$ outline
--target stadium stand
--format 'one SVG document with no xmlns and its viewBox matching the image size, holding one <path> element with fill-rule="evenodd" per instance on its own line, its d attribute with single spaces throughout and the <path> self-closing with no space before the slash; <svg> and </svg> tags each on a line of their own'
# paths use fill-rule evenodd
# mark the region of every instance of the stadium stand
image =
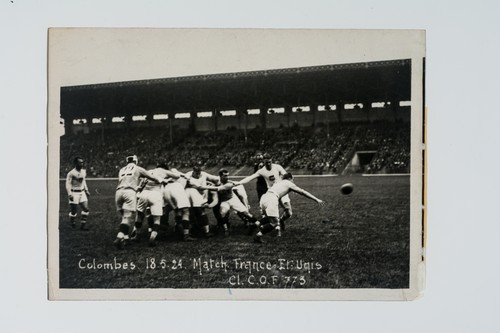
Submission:
<svg viewBox="0 0 500 333">
<path fill-rule="evenodd" d="M 171 166 L 186 171 L 196 162 L 201 161 L 207 170 L 215 171 L 222 167 L 229 168 L 234 175 L 238 169 L 243 174 L 251 174 L 256 152 L 268 152 L 277 163 L 298 174 L 340 174 L 349 172 L 346 168 L 356 151 L 369 150 L 376 152 L 370 162 L 362 166 L 362 173 L 408 173 L 410 165 L 410 132 L 408 123 L 382 121 L 377 123 L 353 123 L 330 126 L 328 135 L 326 126 L 265 129 L 258 128 L 248 131 L 246 139 L 242 130 L 232 129 L 224 131 L 195 132 L 177 129 L 171 144 L 169 128 L 124 128 L 62 136 L 60 147 L 61 168 L 60 173 L 62 178 L 71 168 L 71 162 L 76 155 L 85 158 L 88 177 L 116 177 L 126 155 L 137 154 L 143 166 L 154 164 L 160 159 L 168 161 Z"/>
</svg>

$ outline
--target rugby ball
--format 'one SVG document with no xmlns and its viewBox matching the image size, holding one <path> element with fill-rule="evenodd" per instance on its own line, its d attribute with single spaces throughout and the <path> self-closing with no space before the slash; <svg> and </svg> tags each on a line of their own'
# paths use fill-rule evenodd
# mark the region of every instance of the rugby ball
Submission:
<svg viewBox="0 0 500 333">
<path fill-rule="evenodd" d="M 353 191 L 353 187 L 352 183 L 345 183 L 347 184 L 343 184 L 340 188 L 341 193 L 344 195 L 348 195 L 352 193 Z"/>
</svg>

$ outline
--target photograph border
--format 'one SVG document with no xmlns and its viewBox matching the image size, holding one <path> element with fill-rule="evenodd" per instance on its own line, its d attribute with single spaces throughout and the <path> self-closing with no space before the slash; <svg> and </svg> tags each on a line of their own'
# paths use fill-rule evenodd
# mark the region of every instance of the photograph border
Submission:
<svg viewBox="0 0 500 333">
<path fill-rule="evenodd" d="M 412 300 L 422 296 L 425 284 L 425 240 L 426 156 L 425 146 L 426 130 L 424 106 L 425 64 L 425 30 L 365 30 L 229 29 L 81 29 L 55 28 L 48 31 L 48 167 L 47 171 L 48 179 L 48 299 L 53 300 Z M 106 78 L 97 78 L 91 82 L 84 71 L 91 62 L 100 60 L 99 54 L 109 52 L 104 46 L 94 50 L 96 59 L 91 60 L 74 58 L 81 50 L 82 44 L 77 48 L 75 43 L 85 41 L 84 46 L 89 49 L 97 42 L 87 38 L 93 34 L 99 39 L 114 39 L 131 35 L 135 38 L 144 37 L 145 44 L 151 36 L 162 35 L 168 39 L 189 37 L 190 44 L 195 44 L 209 35 L 223 50 L 226 43 L 236 36 L 244 41 L 264 40 L 264 44 L 268 47 L 280 39 L 282 43 L 304 43 L 313 36 L 315 40 L 309 43 L 320 45 L 333 41 L 339 45 L 348 40 L 357 40 L 343 50 L 341 55 L 329 63 L 347 63 L 386 60 L 379 58 L 394 53 L 393 59 L 411 58 L 411 164 L 410 187 L 410 287 L 406 289 L 207 289 L 59 289 L 59 241 L 58 237 L 59 211 L 59 129 L 60 87 L 77 84 L 74 80 L 82 80 L 87 84 L 106 82 Z M 169 71 L 163 68 L 152 78 L 188 75 L 189 59 L 181 60 L 182 54 L 167 65 L 184 64 L 179 71 Z M 274 58 L 264 64 L 260 63 L 258 55 L 253 57 L 248 67 L 240 70 L 274 68 L 278 68 L 279 59 Z M 109 76 L 108 82 L 113 82 L 140 79 L 137 73 L 125 73 L 116 77 Z M 221 73 L 222 64 L 217 64 L 204 74 Z M 301 62 L 295 58 L 282 65 L 288 69 Z M 242 51 L 241 46 L 230 49 L 232 55 Z M 202 67 L 192 68 L 193 74 L 201 73 Z M 153 75 L 146 72 L 155 70 L 147 66 L 144 76 Z M 376 53 L 385 46 L 385 52 Z M 235 72 L 231 67 L 226 72 Z"/>
</svg>

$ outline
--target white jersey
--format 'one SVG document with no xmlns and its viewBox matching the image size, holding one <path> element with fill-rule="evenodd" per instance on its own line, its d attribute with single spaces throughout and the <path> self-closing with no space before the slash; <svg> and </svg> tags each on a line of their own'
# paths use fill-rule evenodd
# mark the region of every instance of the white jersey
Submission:
<svg viewBox="0 0 500 333">
<path fill-rule="evenodd" d="M 256 173 L 263 177 L 265 180 L 268 188 L 272 187 L 275 182 L 277 182 L 281 181 L 282 177 L 286 172 L 286 171 L 281 165 L 277 164 L 271 164 L 271 168 L 269 171 L 265 166 L 259 169 Z"/>
<path fill-rule="evenodd" d="M 291 191 L 293 190 L 295 191 L 299 191 L 300 189 L 299 187 L 289 180 L 287 179 L 288 180 L 283 180 L 274 184 L 269 190 L 268 188 L 268 193 L 270 193 L 274 194 L 280 199 L 286 195 Z"/>
<path fill-rule="evenodd" d="M 74 192 L 80 192 L 84 191 L 88 189 L 86 183 L 85 179 L 86 177 L 86 170 L 82 169 L 79 171 L 75 168 L 68 172 L 66 179 L 66 188 L 68 195 L 71 195 L 73 191 Z"/>
<path fill-rule="evenodd" d="M 152 180 L 148 179 L 145 185 L 144 190 L 157 191 L 161 192 L 162 190 L 162 184 Z M 159 179 L 165 179 L 167 176 L 167 170 L 166 170 L 162 168 L 156 168 L 152 170 L 147 171 L 150 175 Z"/>
<path fill-rule="evenodd" d="M 134 163 L 129 163 L 127 166 L 122 168 L 119 172 L 119 180 L 118 184 L 117 189 L 131 189 L 136 191 L 139 185 L 140 177 L 144 177 L 147 175 L 147 171 L 143 167 L 138 166 Z"/>
</svg>

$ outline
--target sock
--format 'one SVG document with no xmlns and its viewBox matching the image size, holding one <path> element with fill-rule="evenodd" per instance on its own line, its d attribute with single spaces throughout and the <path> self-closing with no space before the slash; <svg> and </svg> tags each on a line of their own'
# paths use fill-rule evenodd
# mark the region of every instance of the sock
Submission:
<svg viewBox="0 0 500 333">
<path fill-rule="evenodd" d="M 142 221 L 140 222 L 141 221 L 136 221 L 134 225 L 134 229 L 136 230 L 140 230 L 142 227 Z"/>
<path fill-rule="evenodd" d="M 166 214 L 162 215 L 160 219 L 160 224 L 164 225 L 168 225 L 169 215 L 167 212 Z"/>
<path fill-rule="evenodd" d="M 160 225 L 156 223 L 152 225 L 152 229 L 150 237 L 150 240 L 154 240 L 156 237 L 158 233 L 159 226 Z"/>
<path fill-rule="evenodd" d="M 278 231 L 277 232 L 278 236 L 281 236 L 281 228 L 279 224 L 274 228 Z"/>
<path fill-rule="evenodd" d="M 77 214 L 75 214 L 69 213 L 70 220 L 71 224 L 75 224 L 75 220 L 77 216 Z"/>
<path fill-rule="evenodd" d="M 127 224 L 121 223 L 119 227 L 119 235 L 122 234 L 123 236 L 118 238 L 124 238 L 122 237 L 128 235 L 129 231 L 129 226 Z"/>
<path fill-rule="evenodd" d="M 238 212 L 237 214 L 240 219 L 246 224 L 250 222 L 250 220 L 248 216 L 244 213 L 242 212 Z"/>
<path fill-rule="evenodd" d="M 209 224 L 208 216 L 206 214 L 202 214 L 204 215 L 201 215 L 201 222 L 203 226 L 208 226 Z"/>
<path fill-rule="evenodd" d="M 291 217 L 290 213 L 289 215 L 285 210 L 280 217 L 280 221 L 283 222 L 284 222 Z"/>
<path fill-rule="evenodd" d="M 249 222 L 250 227 L 254 228 L 255 226 L 259 226 L 260 224 L 259 220 L 258 222 L 257 219 L 252 215 L 247 217 Z"/>
<path fill-rule="evenodd" d="M 85 224 L 87 221 L 87 220 L 89 213 L 88 211 L 82 211 L 81 214 L 81 224 Z"/>
<path fill-rule="evenodd" d="M 225 225 L 229 225 L 229 211 L 222 219 L 222 223 Z"/>
<path fill-rule="evenodd" d="M 270 224 L 268 223 L 270 223 L 268 218 L 267 216 L 263 216 L 260 221 L 260 225 Z"/>
<path fill-rule="evenodd" d="M 203 225 L 203 229 L 204 233 L 209 233 L 209 225 L 207 224 L 208 225 Z"/>
<path fill-rule="evenodd" d="M 265 234 L 270 232 L 276 228 L 271 224 L 269 223 L 264 225 L 260 228 L 259 234 L 261 232 L 263 233 L 261 234 Z"/>
<path fill-rule="evenodd" d="M 190 224 L 189 220 L 182 220 L 182 225 L 185 232 L 187 229 L 188 233 L 190 228 Z"/>
</svg>

